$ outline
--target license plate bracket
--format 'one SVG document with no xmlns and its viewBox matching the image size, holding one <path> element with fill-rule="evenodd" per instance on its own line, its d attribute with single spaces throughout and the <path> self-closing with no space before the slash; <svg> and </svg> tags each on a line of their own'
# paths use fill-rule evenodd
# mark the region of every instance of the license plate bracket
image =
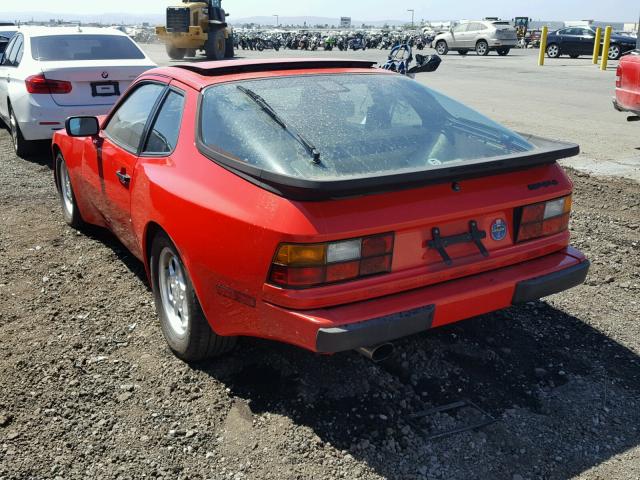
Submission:
<svg viewBox="0 0 640 480">
<path fill-rule="evenodd" d="M 120 94 L 119 86 L 119 82 L 115 81 L 105 81 L 103 82 L 91 82 L 92 97 L 96 97 L 119 96 Z"/>
<path fill-rule="evenodd" d="M 453 262 L 446 250 L 446 247 L 460 243 L 474 243 L 480 252 L 484 257 L 488 257 L 489 254 L 481 240 L 486 238 L 486 232 L 478 229 L 477 222 L 472 219 L 469 223 L 469 232 L 457 235 L 446 237 L 441 236 L 440 228 L 436 227 L 432 228 L 432 238 L 434 238 L 426 243 L 428 247 L 437 251 L 447 265 L 451 265 Z"/>
</svg>

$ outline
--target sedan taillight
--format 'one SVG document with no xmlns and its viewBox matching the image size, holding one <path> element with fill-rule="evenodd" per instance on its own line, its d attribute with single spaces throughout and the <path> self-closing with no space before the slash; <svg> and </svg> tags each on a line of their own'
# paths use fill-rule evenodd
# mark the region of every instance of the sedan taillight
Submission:
<svg viewBox="0 0 640 480">
<path fill-rule="evenodd" d="M 69 94 L 72 90 L 72 86 L 71 82 L 59 80 L 48 79 L 42 74 L 31 76 L 25 80 L 25 82 L 28 93 L 35 94 Z"/>
<path fill-rule="evenodd" d="M 517 242 L 520 242 L 555 234 L 567 230 L 568 226 L 573 197 L 569 196 L 526 206 L 521 208 L 519 227 L 517 237 Z"/>
<path fill-rule="evenodd" d="M 286 288 L 304 288 L 346 281 L 377 274 L 390 272 L 393 249 L 394 237 L 393 233 L 384 234 L 327 243 L 313 244 L 283 244 L 279 246 L 271 266 L 269 277 L 270 283 Z"/>
</svg>

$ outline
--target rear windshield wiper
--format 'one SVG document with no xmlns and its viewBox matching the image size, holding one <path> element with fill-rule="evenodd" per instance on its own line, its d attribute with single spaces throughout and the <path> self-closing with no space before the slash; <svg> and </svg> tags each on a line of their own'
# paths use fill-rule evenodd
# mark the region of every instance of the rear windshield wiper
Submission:
<svg viewBox="0 0 640 480">
<path fill-rule="evenodd" d="M 284 120 L 278 114 L 266 101 L 264 98 L 252 90 L 239 85 L 236 87 L 251 99 L 266 113 L 288 133 L 303 146 L 312 157 L 314 164 L 320 164 L 320 154 L 316 147 L 312 144 L 296 130 L 292 127 L 288 126 Z"/>
</svg>

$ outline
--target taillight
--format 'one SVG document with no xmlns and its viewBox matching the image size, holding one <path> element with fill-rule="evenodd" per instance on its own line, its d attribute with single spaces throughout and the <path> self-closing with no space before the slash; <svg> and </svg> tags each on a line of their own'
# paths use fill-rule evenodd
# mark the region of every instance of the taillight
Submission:
<svg viewBox="0 0 640 480">
<path fill-rule="evenodd" d="M 622 85 L 622 69 L 620 65 L 619 64 L 616 70 L 616 88 L 620 88 Z"/>
<path fill-rule="evenodd" d="M 305 288 L 357 279 L 366 276 L 390 272 L 391 268 L 394 238 L 393 233 L 383 234 L 327 243 L 313 244 L 283 244 L 279 246 L 273 261 L 269 276 L 269 281 L 276 285 L 287 288 Z"/>
<path fill-rule="evenodd" d="M 35 94 L 66 94 L 72 92 L 72 86 L 71 82 L 59 80 L 48 79 L 42 74 L 31 76 L 25 80 L 25 82 L 28 93 Z"/>
<path fill-rule="evenodd" d="M 546 236 L 555 234 L 567 230 L 568 226 L 573 197 L 569 196 L 526 206 L 521 208 L 517 241 L 520 242 Z"/>
</svg>

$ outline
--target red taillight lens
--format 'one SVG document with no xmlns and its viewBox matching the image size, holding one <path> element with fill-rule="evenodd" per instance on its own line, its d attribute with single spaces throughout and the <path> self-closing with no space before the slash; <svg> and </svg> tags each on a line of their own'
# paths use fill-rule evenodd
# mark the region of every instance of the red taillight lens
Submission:
<svg viewBox="0 0 640 480">
<path fill-rule="evenodd" d="M 621 83 L 622 77 L 622 70 L 621 66 L 618 66 L 616 70 L 616 88 L 620 88 L 622 85 L 622 81 Z"/>
<path fill-rule="evenodd" d="M 568 196 L 548 201 L 522 207 L 520 219 L 520 225 L 517 236 L 517 241 L 520 242 L 554 234 L 567 230 L 568 226 L 572 202 L 572 197 Z"/>
<path fill-rule="evenodd" d="M 48 79 L 42 74 L 31 76 L 25 80 L 25 82 L 28 93 L 35 94 L 66 94 L 72 92 L 72 84 L 67 81 Z"/>
<path fill-rule="evenodd" d="M 394 237 L 393 233 L 320 244 L 284 244 L 279 247 L 270 270 L 269 281 L 273 284 L 287 288 L 304 288 L 351 280 L 370 275 L 391 272 L 391 267 Z"/>
</svg>

